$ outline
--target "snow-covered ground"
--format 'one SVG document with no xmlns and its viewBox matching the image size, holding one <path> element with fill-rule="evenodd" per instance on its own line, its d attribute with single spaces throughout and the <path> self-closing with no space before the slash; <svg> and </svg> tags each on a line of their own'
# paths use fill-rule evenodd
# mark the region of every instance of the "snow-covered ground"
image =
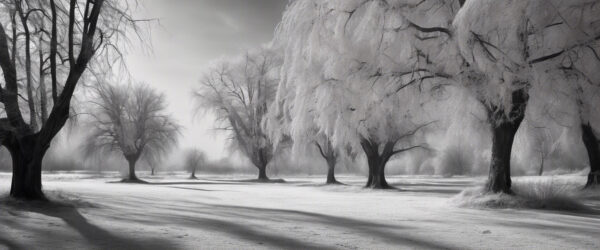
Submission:
<svg viewBox="0 0 600 250">
<path fill-rule="evenodd" d="M 600 249 L 600 208 L 598 196 L 588 196 L 585 202 L 592 210 L 585 212 L 572 212 L 525 209 L 475 209 L 458 207 L 452 200 L 460 191 L 483 182 L 478 178 L 389 177 L 389 182 L 401 189 L 384 191 L 362 189 L 363 177 L 339 177 L 348 186 L 322 186 L 323 177 L 286 178 L 286 183 L 262 184 L 236 180 L 252 178 L 248 176 L 229 177 L 205 176 L 193 181 L 178 175 L 146 179 L 153 184 L 136 184 L 108 183 L 119 179 L 117 175 L 69 174 L 44 174 L 44 188 L 49 197 L 64 204 L 26 204 L 4 198 L 0 204 L 0 248 L 31 249 L 81 249 L 85 248 L 106 249 L 301 249 L 552 249 Z M 10 174 L 0 174 L 0 193 L 6 196 L 10 186 Z M 559 177 L 570 181 L 584 183 L 583 177 Z"/>
</svg>

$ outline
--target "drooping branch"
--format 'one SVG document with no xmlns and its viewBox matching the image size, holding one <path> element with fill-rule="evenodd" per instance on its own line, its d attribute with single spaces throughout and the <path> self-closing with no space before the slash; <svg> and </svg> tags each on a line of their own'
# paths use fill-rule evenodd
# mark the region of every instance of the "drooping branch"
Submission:
<svg viewBox="0 0 600 250">
<path fill-rule="evenodd" d="M 315 141 L 315 145 L 316 145 L 319 151 L 319 152 L 323 158 L 327 159 L 327 156 L 322 147 L 317 141 Z"/>
</svg>

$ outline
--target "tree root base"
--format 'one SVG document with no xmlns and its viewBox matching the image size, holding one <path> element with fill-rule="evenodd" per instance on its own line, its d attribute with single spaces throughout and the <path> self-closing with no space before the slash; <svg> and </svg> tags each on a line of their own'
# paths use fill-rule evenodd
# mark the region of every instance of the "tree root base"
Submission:
<svg viewBox="0 0 600 250">
<path fill-rule="evenodd" d="M 148 184 L 148 182 L 140 179 L 133 179 L 125 178 L 127 179 L 123 179 L 119 182 L 121 183 L 125 183 L 142 184 Z"/>
</svg>

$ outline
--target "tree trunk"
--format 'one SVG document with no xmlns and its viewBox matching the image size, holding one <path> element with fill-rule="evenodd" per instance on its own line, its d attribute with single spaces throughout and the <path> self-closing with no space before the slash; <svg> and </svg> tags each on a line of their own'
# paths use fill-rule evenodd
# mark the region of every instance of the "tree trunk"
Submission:
<svg viewBox="0 0 600 250">
<path fill-rule="evenodd" d="M 512 148 L 515 136 L 524 118 L 529 97 L 527 88 L 523 88 L 512 92 L 512 106 L 508 116 L 503 109 L 493 108 L 488 110 L 489 119 L 492 129 L 492 153 L 490 165 L 488 181 L 486 186 L 487 192 L 512 194 L 511 187 L 511 167 L 510 163 L 511 159 Z"/>
<path fill-rule="evenodd" d="M 372 142 L 368 140 L 364 140 L 360 143 L 367 157 L 369 170 L 369 174 L 366 186 L 366 188 L 381 189 L 388 189 L 392 188 L 387 182 L 385 176 L 385 167 L 387 163 L 394 153 L 393 147 L 394 149 L 395 142 L 389 141 L 384 144 L 383 152 L 380 153 L 379 148 L 380 144 L 376 142 Z"/>
<path fill-rule="evenodd" d="M 154 176 L 155 172 L 155 169 L 153 168 L 151 168 L 151 176 Z"/>
<path fill-rule="evenodd" d="M 127 161 L 128 161 L 129 169 L 129 175 L 127 180 L 132 181 L 137 181 L 139 180 L 136 175 L 135 171 L 135 167 L 137 159 L 132 158 L 128 158 Z"/>
<path fill-rule="evenodd" d="M 366 187 L 370 187 L 373 182 L 373 171 L 372 166 L 369 165 L 368 168 L 369 166 L 369 172 L 367 182 L 365 186 Z"/>
<path fill-rule="evenodd" d="M 600 183 L 600 145 L 598 139 L 595 134 L 590 124 L 581 124 L 582 132 L 582 139 L 587 151 L 589 160 L 590 170 L 585 188 L 598 187 Z"/>
<path fill-rule="evenodd" d="M 392 188 L 388 184 L 385 177 L 385 166 L 387 162 L 385 156 L 375 155 L 370 155 L 372 156 L 367 156 L 368 160 L 369 170 L 369 177 L 366 186 L 367 188 L 380 189 L 387 189 Z"/>
<path fill-rule="evenodd" d="M 539 176 L 542 176 L 544 171 L 544 156 L 542 156 L 541 159 L 540 167 L 539 171 L 538 175 L 539 173 Z"/>
<path fill-rule="evenodd" d="M 21 138 L 20 140 L 14 137 L 7 140 L 4 145 L 11 154 L 13 171 L 12 181 L 10 193 L 11 197 L 19 199 L 34 200 L 46 200 L 42 190 L 42 184 L 41 180 L 42 170 L 41 165 L 45 150 L 40 151 L 35 149 L 36 146 L 35 141 L 36 135 L 31 135 Z"/>
<path fill-rule="evenodd" d="M 326 184 L 339 184 L 335 177 L 335 170 L 336 160 L 334 159 L 327 159 L 328 166 L 328 170 Z"/>
<path fill-rule="evenodd" d="M 518 128 L 519 127 L 512 123 L 505 122 L 492 129 L 493 130 L 492 147 L 492 154 L 487 187 L 487 191 L 495 193 L 512 193 L 511 188 L 510 165 L 512 146 Z"/>
<path fill-rule="evenodd" d="M 266 165 L 268 164 L 260 164 L 262 165 L 258 166 L 259 171 L 258 180 L 261 181 L 268 181 L 269 179 L 266 174 Z"/>
<path fill-rule="evenodd" d="M 258 180 L 261 181 L 268 181 L 269 179 L 267 176 L 266 172 L 266 168 L 267 168 L 269 162 L 272 158 L 270 154 L 270 149 L 261 148 L 256 152 L 255 157 L 252 162 L 254 163 L 254 164 L 259 170 Z"/>
<path fill-rule="evenodd" d="M 194 167 L 191 172 L 190 179 L 197 179 L 197 177 L 195 175 L 196 170 Z"/>
</svg>

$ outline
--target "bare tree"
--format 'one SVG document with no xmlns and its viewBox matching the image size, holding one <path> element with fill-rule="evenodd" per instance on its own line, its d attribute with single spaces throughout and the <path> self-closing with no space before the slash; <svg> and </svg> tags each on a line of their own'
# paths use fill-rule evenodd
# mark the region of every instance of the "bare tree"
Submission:
<svg viewBox="0 0 600 250">
<path fill-rule="evenodd" d="M 129 4 L 124 1 L 110 0 L 75 0 L 65 1 L 17 0 L 0 2 L 0 64 L 3 74 L 4 82 L 0 89 L 0 101 L 3 105 L 6 116 L 0 119 L 0 143 L 10 151 L 13 163 L 13 173 L 10 195 L 15 198 L 28 199 L 45 199 L 42 189 L 41 178 L 42 160 L 52 140 L 66 123 L 69 117 L 73 95 L 77 86 L 87 69 L 97 62 L 111 61 L 110 65 L 114 64 L 113 59 L 120 57 L 118 41 L 122 40 L 124 35 L 130 34 L 130 28 L 137 29 L 136 19 L 131 18 Z M 38 121 L 38 112 L 35 101 L 32 47 L 37 47 L 40 58 L 41 77 L 48 69 L 51 73 L 53 105 L 49 113 L 46 113 L 49 108 L 48 101 L 45 97 L 43 77 L 38 78 L 42 99 L 40 121 Z M 10 34 L 7 34 L 4 24 L 5 20 L 10 23 Z M 24 72 L 26 84 L 20 83 L 23 78 L 18 76 Z M 29 122 L 25 121 L 23 113 L 29 114 Z M 21 91 L 26 91 L 26 96 L 21 95 Z M 27 104 L 21 106 L 21 99 Z M 38 37 L 36 46 L 34 37 Z M 48 60 L 50 65 L 45 65 Z"/>
<path fill-rule="evenodd" d="M 97 101 L 93 102 L 96 106 L 92 114 L 94 130 L 89 136 L 86 147 L 86 154 L 92 154 L 114 152 L 122 153 L 129 165 L 129 176 L 123 181 L 139 182 L 135 172 L 136 162 L 141 158 L 155 158 L 159 155 L 164 155 L 176 143 L 179 127 L 170 116 L 166 115 L 166 101 L 164 95 L 158 93 L 145 84 L 137 84 L 132 86 L 117 86 L 107 85 L 96 88 Z"/>
<path fill-rule="evenodd" d="M 273 145 L 262 128 L 261 124 L 270 104 L 273 100 L 278 80 L 279 56 L 275 50 L 268 48 L 263 48 L 259 50 L 249 52 L 237 59 L 218 63 L 207 72 L 201 79 L 199 89 L 195 92 L 195 97 L 198 101 L 201 109 L 212 111 L 217 115 L 217 121 L 224 125 L 217 129 L 229 132 L 234 146 L 242 152 L 259 170 L 258 179 L 264 181 L 268 180 L 266 169 L 273 156 Z"/>
<path fill-rule="evenodd" d="M 197 171 L 201 168 L 201 166 L 205 164 L 206 160 L 205 153 L 197 149 L 190 149 L 190 150 L 186 152 L 185 159 L 185 167 L 190 173 L 190 179 L 197 179 L 196 175 L 195 175 Z"/>
</svg>

